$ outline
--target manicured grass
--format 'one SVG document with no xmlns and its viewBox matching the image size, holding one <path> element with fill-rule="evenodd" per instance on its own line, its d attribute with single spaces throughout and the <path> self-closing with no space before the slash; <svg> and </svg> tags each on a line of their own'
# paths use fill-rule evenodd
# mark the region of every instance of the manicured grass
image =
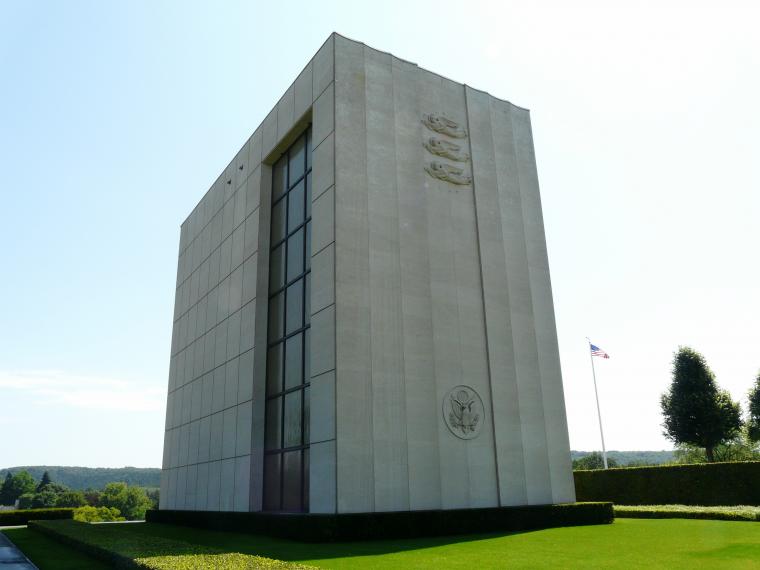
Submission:
<svg viewBox="0 0 760 570">
<path fill-rule="evenodd" d="M 222 570 L 309 570 L 314 568 L 295 563 L 281 561 L 245 553 L 221 549 L 216 547 L 190 543 L 181 537 L 169 538 L 149 533 L 138 533 L 128 532 L 130 524 L 91 524 L 68 520 L 32 521 L 28 527 L 32 531 L 81 549 L 93 556 L 110 563 L 115 567 L 140 568 L 155 570 L 187 570 L 211 568 Z"/>
<path fill-rule="evenodd" d="M 76 550 L 43 535 L 25 528 L 7 529 L 1 531 L 41 570 L 107 570 L 111 567 Z"/>
<path fill-rule="evenodd" d="M 760 528 L 745 522 L 671 519 L 655 520 L 621 519 L 610 525 L 559 528 L 505 535 L 483 535 L 407 540 L 322 544 L 302 543 L 265 537 L 194 529 L 149 523 L 124 525 L 124 531 L 141 535 L 167 538 L 220 548 L 225 551 L 247 553 L 328 568 L 346 569 L 437 568 L 467 569 L 478 568 L 654 568 L 757 569 L 760 565 Z"/>
</svg>

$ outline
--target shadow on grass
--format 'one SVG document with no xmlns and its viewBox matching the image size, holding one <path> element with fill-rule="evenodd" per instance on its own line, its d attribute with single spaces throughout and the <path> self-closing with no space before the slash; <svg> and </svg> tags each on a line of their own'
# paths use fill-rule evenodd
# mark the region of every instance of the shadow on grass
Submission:
<svg viewBox="0 0 760 570">
<path fill-rule="evenodd" d="M 265 536 L 185 527 L 156 523 L 145 523 L 138 525 L 131 525 L 122 527 L 125 532 L 180 541 L 215 548 L 225 552 L 255 555 L 292 562 L 379 555 L 424 549 L 501 537 L 521 535 L 538 532 L 537 530 L 514 532 L 499 532 L 483 534 L 463 535 L 408 539 L 320 543 L 302 542 Z M 173 555 L 172 551 L 164 554 Z"/>
<path fill-rule="evenodd" d="M 23 527 L 19 528 L 6 529 L 2 531 L 40 570 L 80 570 L 84 569 L 95 570 L 108 570 L 111 566 L 90 557 L 71 547 L 62 544 L 51 538 Z"/>
<path fill-rule="evenodd" d="M 693 558 L 702 560 L 704 563 L 708 560 L 739 559 L 749 559 L 757 561 L 758 567 L 760 567 L 760 544 L 741 543 L 739 544 L 733 544 L 721 547 L 697 552 L 690 554 Z"/>
</svg>

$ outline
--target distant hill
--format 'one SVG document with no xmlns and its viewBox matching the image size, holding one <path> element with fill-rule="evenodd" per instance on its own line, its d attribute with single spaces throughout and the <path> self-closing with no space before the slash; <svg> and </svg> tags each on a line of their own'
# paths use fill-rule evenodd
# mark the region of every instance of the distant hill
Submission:
<svg viewBox="0 0 760 570">
<path fill-rule="evenodd" d="M 658 465 L 672 461 L 674 456 L 674 451 L 669 451 L 665 450 L 659 451 L 613 451 L 607 451 L 608 458 L 612 458 L 616 460 L 620 466 L 625 466 L 631 464 L 643 464 Z M 573 460 L 579 459 L 592 453 L 591 451 L 581 451 L 571 450 L 571 456 Z"/>
<path fill-rule="evenodd" d="M 28 471 L 36 480 L 40 480 L 46 470 L 54 482 L 60 483 L 74 489 L 101 489 L 109 482 L 125 482 L 131 485 L 146 487 L 160 487 L 160 468 L 137 468 L 133 467 L 113 468 L 100 468 L 53 466 L 20 466 L 0 469 L 0 483 L 4 480 L 8 471 L 15 473 L 22 470 Z"/>
<path fill-rule="evenodd" d="M 4 480 L 8 471 L 15 473 L 22 470 L 28 471 L 35 479 L 40 480 L 44 472 L 48 471 L 53 481 L 64 484 L 74 489 L 85 489 L 90 488 L 101 489 L 109 482 L 121 481 L 132 485 L 158 488 L 160 484 L 160 468 L 137 468 L 133 467 L 113 468 L 100 468 L 53 466 L 20 466 L 0 469 L 0 484 Z M 613 458 L 622 466 L 630 464 L 660 464 L 669 462 L 673 459 L 674 451 L 608 451 L 608 457 Z M 593 452 L 572 450 L 571 455 L 573 460 L 581 458 Z"/>
</svg>

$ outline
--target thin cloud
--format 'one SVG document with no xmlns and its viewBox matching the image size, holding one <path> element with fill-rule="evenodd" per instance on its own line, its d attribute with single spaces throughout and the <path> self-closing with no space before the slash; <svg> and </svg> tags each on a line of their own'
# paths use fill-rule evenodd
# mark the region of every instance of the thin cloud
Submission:
<svg viewBox="0 0 760 570">
<path fill-rule="evenodd" d="M 62 371 L 40 370 L 42 371 L 0 371 L 0 390 L 6 394 L 11 391 L 29 396 L 39 403 L 52 404 L 91 409 L 146 412 L 162 411 L 164 406 L 164 392 L 161 388 L 148 387 L 140 383 L 105 377 L 77 375 Z"/>
</svg>

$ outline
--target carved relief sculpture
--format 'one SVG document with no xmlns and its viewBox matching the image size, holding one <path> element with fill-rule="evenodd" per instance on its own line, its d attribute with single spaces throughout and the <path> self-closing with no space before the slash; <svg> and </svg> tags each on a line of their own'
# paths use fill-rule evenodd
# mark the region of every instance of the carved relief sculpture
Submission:
<svg viewBox="0 0 760 570">
<path fill-rule="evenodd" d="M 428 114 L 424 114 L 422 120 L 426 127 L 436 132 L 455 138 L 465 138 L 467 133 L 458 123 L 438 114 L 432 113 Z"/>
<path fill-rule="evenodd" d="M 429 139 L 423 142 L 423 144 L 428 151 L 432 154 L 460 162 L 465 162 L 469 161 L 470 157 L 468 153 L 462 151 L 460 146 L 454 143 L 434 137 L 430 137 Z"/>
<path fill-rule="evenodd" d="M 449 164 L 433 161 L 424 167 L 427 173 L 432 177 L 458 185 L 469 185 L 473 179 L 470 176 L 464 173 L 463 169 L 454 166 Z"/>
<path fill-rule="evenodd" d="M 443 413 L 446 424 L 452 434 L 461 439 L 472 439 L 478 436 L 484 422 L 485 410 L 481 399 L 474 389 L 463 385 L 454 387 L 443 399 Z"/>
</svg>

